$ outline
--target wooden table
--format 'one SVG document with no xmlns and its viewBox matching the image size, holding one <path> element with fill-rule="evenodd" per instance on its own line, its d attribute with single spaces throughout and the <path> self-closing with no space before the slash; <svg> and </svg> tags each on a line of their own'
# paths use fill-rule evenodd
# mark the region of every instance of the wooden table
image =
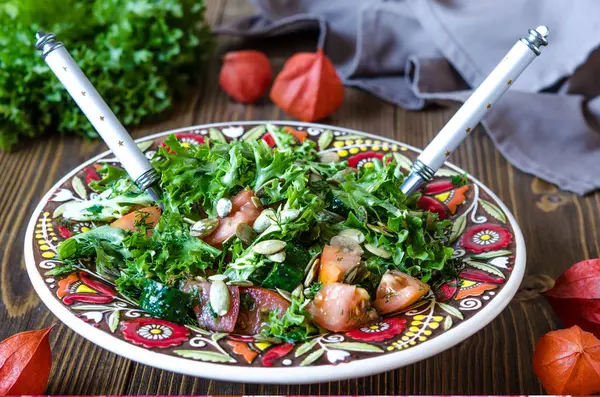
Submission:
<svg viewBox="0 0 600 397">
<path fill-rule="evenodd" d="M 47 393 L 68 394 L 134 395 L 139 394 L 214 395 L 225 394 L 268 395 L 455 394 L 543 394 L 542 389 L 532 370 L 531 360 L 535 344 L 540 336 L 561 325 L 539 292 L 552 282 L 548 276 L 556 277 L 573 263 L 600 255 L 597 225 L 600 221 L 600 196 L 596 194 L 582 198 L 561 191 L 512 167 L 495 148 L 483 130 L 479 128 L 450 160 L 470 172 L 497 193 L 512 211 L 521 226 L 527 246 L 527 275 L 518 295 L 500 316 L 478 333 L 450 350 L 414 365 L 371 377 L 316 385 L 286 386 L 225 383 L 176 374 L 135 363 L 111 353 L 82 338 L 63 325 L 56 326 L 51 339 L 54 362 Z M 0 153 L 0 252 L 2 301 L 0 305 L 0 340 L 20 331 L 40 328 L 57 321 L 36 295 L 26 274 L 22 249 L 26 224 L 39 199 L 60 177 L 85 160 L 106 149 L 103 143 L 55 136 L 22 143 L 15 153 Z M 325 123 L 366 131 L 395 139 L 423 148 L 453 113 L 453 109 L 438 109 L 419 112 L 408 112 L 355 89 L 346 89 L 343 107 Z M 134 131 L 135 137 L 175 128 L 210 122 L 233 120 L 287 119 L 286 115 L 267 100 L 255 106 L 246 106 L 234 103 L 218 89 L 217 78 L 221 58 L 216 55 L 206 70 L 203 81 L 186 101 L 177 105 L 164 122 L 145 126 Z M 315 36 L 307 36 L 245 44 L 268 52 L 277 72 L 294 50 L 314 50 Z M 252 10 L 245 0 L 213 0 L 208 2 L 207 18 L 213 25 L 250 14 Z M 230 40 L 220 40 L 220 53 L 235 44 Z"/>
</svg>

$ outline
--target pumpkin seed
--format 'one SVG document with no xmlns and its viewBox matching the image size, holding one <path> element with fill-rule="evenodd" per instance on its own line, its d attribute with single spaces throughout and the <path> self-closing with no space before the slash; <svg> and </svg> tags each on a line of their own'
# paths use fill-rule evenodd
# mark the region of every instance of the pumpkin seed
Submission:
<svg viewBox="0 0 600 397">
<path fill-rule="evenodd" d="M 277 292 L 285 299 L 290 302 L 292 302 L 292 295 L 287 291 L 277 288 L 276 287 Z"/>
<path fill-rule="evenodd" d="M 367 210 L 363 207 L 361 206 L 356 209 L 356 214 L 355 214 L 359 220 L 363 223 L 367 223 L 368 217 Z"/>
<path fill-rule="evenodd" d="M 219 224 L 219 220 L 215 218 L 206 218 L 208 219 L 203 219 L 193 224 L 190 228 L 190 234 L 194 237 L 204 237 L 209 235 L 216 230 Z"/>
<path fill-rule="evenodd" d="M 303 289 L 303 288 L 302 284 L 299 284 L 291 293 L 292 298 L 297 298 L 301 297 Z"/>
<path fill-rule="evenodd" d="M 333 132 L 330 130 L 325 130 L 320 136 L 318 140 L 318 145 L 321 150 L 325 150 L 331 143 L 333 140 Z"/>
<path fill-rule="evenodd" d="M 229 280 L 228 276 L 227 276 L 223 274 L 217 274 L 208 277 L 208 280 L 212 282 L 221 281 L 225 282 Z"/>
<path fill-rule="evenodd" d="M 322 251 L 321 249 L 320 251 L 313 255 L 307 264 L 304 270 L 304 271 L 305 276 L 309 272 L 315 261 L 319 259 L 321 255 Z"/>
<path fill-rule="evenodd" d="M 314 259 L 316 260 L 311 261 L 309 267 L 308 265 L 307 270 L 305 278 L 303 283 L 304 287 L 308 287 L 313 283 L 317 276 L 320 262 L 319 258 Z"/>
<path fill-rule="evenodd" d="M 379 257 L 386 259 L 388 259 L 392 257 L 392 253 L 382 248 L 369 244 L 365 244 L 364 247 L 371 253 Z"/>
<path fill-rule="evenodd" d="M 434 216 L 430 213 L 428 213 L 426 219 L 426 224 L 427 228 L 431 227 L 435 221 Z"/>
<path fill-rule="evenodd" d="M 286 209 L 281 212 L 281 218 L 282 222 L 286 223 L 291 222 L 295 220 L 299 217 L 301 213 L 300 210 L 294 209 Z"/>
<path fill-rule="evenodd" d="M 354 173 L 357 171 L 353 168 L 347 168 L 339 171 L 331 177 L 327 179 L 327 181 L 338 185 L 344 182 L 347 175 L 349 175 Z"/>
<path fill-rule="evenodd" d="M 269 226 L 273 224 L 273 220 L 274 220 L 276 216 L 275 212 L 271 209 L 264 209 L 260 214 L 255 221 L 253 225 L 253 229 L 258 233 L 264 232 Z"/>
<path fill-rule="evenodd" d="M 261 239 L 269 234 L 281 231 L 281 228 L 276 224 L 272 224 L 263 232 L 258 236 L 258 239 Z"/>
<path fill-rule="evenodd" d="M 370 224 L 367 224 L 367 227 L 371 230 L 377 233 L 379 233 L 389 237 L 393 237 L 393 235 L 389 233 L 382 228 L 378 226 Z"/>
<path fill-rule="evenodd" d="M 390 229 L 389 229 L 387 225 L 379 221 L 378 220 L 377 224 L 381 229 L 384 233 L 389 233 L 392 237 L 393 235 L 393 231 Z"/>
<path fill-rule="evenodd" d="M 326 153 L 321 153 L 319 154 L 320 160 L 320 162 L 325 163 L 330 163 L 337 162 L 340 160 L 340 156 L 335 152 L 324 152 Z"/>
<path fill-rule="evenodd" d="M 248 225 L 244 223 L 237 224 L 235 235 L 246 245 L 250 245 L 254 242 L 257 237 L 257 234 L 253 228 Z"/>
<path fill-rule="evenodd" d="M 255 196 L 252 196 L 251 199 L 251 201 L 256 208 L 261 208 L 262 206 L 262 204 L 259 198 Z"/>
<path fill-rule="evenodd" d="M 355 240 L 349 237 L 343 236 L 338 235 L 333 237 L 330 241 L 330 245 L 335 246 L 342 247 L 346 251 L 356 252 L 361 256 L 364 252 L 360 246 Z"/>
<path fill-rule="evenodd" d="M 322 211 L 318 213 L 316 217 L 319 222 L 337 223 L 345 221 L 345 218 L 342 216 L 333 212 L 326 210 L 322 210 Z"/>
<path fill-rule="evenodd" d="M 285 241 L 277 240 L 267 240 L 257 243 L 254 247 L 254 252 L 265 255 L 271 255 L 276 253 L 284 249 L 286 245 Z"/>
<path fill-rule="evenodd" d="M 193 225 L 197 222 L 191 219 L 186 217 L 182 217 L 182 220 L 191 225 Z"/>
<path fill-rule="evenodd" d="M 246 287 L 250 287 L 254 285 L 251 281 L 245 280 L 233 280 L 235 281 L 230 281 L 226 282 L 226 284 L 231 286 Z"/>
<path fill-rule="evenodd" d="M 207 282 L 207 279 L 201 276 L 196 276 L 195 279 L 196 281 L 201 282 Z"/>
<path fill-rule="evenodd" d="M 286 256 L 286 252 L 282 250 L 276 253 L 268 255 L 266 255 L 266 258 L 274 262 L 281 263 L 285 260 Z"/>
<path fill-rule="evenodd" d="M 232 204 L 230 200 L 225 198 L 222 198 L 218 200 L 216 207 L 217 215 L 222 218 L 227 217 L 230 213 L 232 209 Z"/>
<path fill-rule="evenodd" d="M 319 175 L 311 172 L 309 175 L 309 182 L 316 182 L 322 180 L 322 177 Z"/>
<path fill-rule="evenodd" d="M 359 264 L 354 266 L 344 273 L 343 282 L 343 283 L 348 284 L 353 284 L 353 283 L 357 277 L 360 267 L 361 269 L 361 264 Z"/>
<path fill-rule="evenodd" d="M 215 313 L 219 316 L 223 316 L 227 314 L 230 308 L 231 298 L 228 286 L 222 281 L 216 281 L 211 284 L 209 295 L 209 301 L 211 306 Z"/>
<path fill-rule="evenodd" d="M 355 229 L 346 229 L 339 233 L 340 236 L 348 237 L 354 240 L 358 243 L 360 244 L 364 242 L 365 241 L 365 237 L 363 233 L 359 230 Z"/>
</svg>

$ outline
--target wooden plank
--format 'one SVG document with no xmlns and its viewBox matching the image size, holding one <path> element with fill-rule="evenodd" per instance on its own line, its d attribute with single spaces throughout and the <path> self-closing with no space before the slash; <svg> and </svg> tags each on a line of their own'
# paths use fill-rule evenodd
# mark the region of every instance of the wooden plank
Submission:
<svg viewBox="0 0 600 397">
<path fill-rule="evenodd" d="M 436 394 L 542 394 L 543 390 L 532 372 L 531 359 L 536 341 L 544 333 L 561 326 L 546 302 L 536 291 L 546 275 L 556 277 L 570 265 L 583 259 L 600 255 L 597 227 L 600 223 L 600 193 L 581 198 L 559 190 L 515 169 L 502 156 L 484 132 L 478 127 L 469 140 L 453 154 L 451 161 L 464 168 L 491 188 L 509 206 L 521 225 L 528 249 L 527 275 L 520 294 L 498 318 L 472 337 L 451 349 L 426 360 L 404 368 L 365 378 L 312 385 L 273 385 L 218 382 L 171 373 L 129 361 L 94 345 L 61 324 L 56 327 L 51 338 L 54 362 L 47 393 L 111 395 L 126 394 L 200 395 L 205 394 L 287 395 Z M 0 187 L 0 275 L 2 286 L 2 302 L 0 306 L 0 339 L 24 330 L 44 327 L 57 321 L 36 296 L 25 273 L 22 250 L 26 223 L 37 202 L 50 186 L 72 168 L 105 148 L 102 142 L 84 142 L 76 138 L 46 138 L 22 144 L 16 153 L 0 153 Z M 220 65 L 220 53 L 233 48 L 258 48 L 268 53 L 276 73 L 294 51 L 314 51 L 316 36 L 306 35 L 246 43 L 233 39 L 223 39 L 203 78 L 188 98 L 182 101 L 162 120 L 138 128 L 132 133 L 136 137 L 193 124 L 233 120 L 290 119 L 266 99 L 253 106 L 234 104 L 218 87 L 217 78 Z M 407 112 L 355 89 L 346 89 L 343 107 L 324 122 L 374 133 L 423 148 L 452 115 L 453 109 L 432 108 L 422 112 Z M 252 13 L 252 8 L 246 0 L 209 0 L 206 20 L 213 26 Z"/>
</svg>

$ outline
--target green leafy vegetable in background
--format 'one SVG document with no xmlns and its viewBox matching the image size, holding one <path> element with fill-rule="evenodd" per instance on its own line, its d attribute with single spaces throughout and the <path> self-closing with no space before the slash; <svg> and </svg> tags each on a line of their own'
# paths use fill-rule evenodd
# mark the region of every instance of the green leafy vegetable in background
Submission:
<svg viewBox="0 0 600 397">
<path fill-rule="evenodd" d="M 213 45 L 209 30 L 204 18 L 204 0 L 44 0 L 8 0 L 0 4 L 0 126 L 0 150 L 10 150 L 24 137 L 34 137 L 46 132 L 73 133 L 94 138 L 96 133 L 88 121 L 35 50 L 35 34 L 37 30 L 52 32 L 62 41 L 78 64 L 124 125 L 130 127 L 169 108 L 190 82 L 202 70 L 199 66 L 207 57 Z"/>
</svg>

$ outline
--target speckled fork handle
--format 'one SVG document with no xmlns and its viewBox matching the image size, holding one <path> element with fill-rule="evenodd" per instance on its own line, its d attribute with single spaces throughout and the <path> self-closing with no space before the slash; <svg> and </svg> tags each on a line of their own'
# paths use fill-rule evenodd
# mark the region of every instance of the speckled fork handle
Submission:
<svg viewBox="0 0 600 397">
<path fill-rule="evenodd" d="M 36 49 L 40 50 L 42 57 L 77 104 L 127 172 L 139 188 L 150 194 L 155 200 L 159 200 L 162 195 L 157 185 L 158 181 L 158 175 L 146 157 L 84 74 L 61 42 L 57 42 L 55 34 L 40 32 L 36 34 Z"/>
<path fill-rule="evenodd" d="M 409 194 L 417 190 L 424 184 L 431 180 L 436 171 L 440 168 L 451 154 L 463 141 L 481 120 L 487 112 L 510 87 L 522 73 L 540 53 L 540 47 L 547 45 L 548 28 L 540 25 L 537 29 L 529 29 L 529 35 L 519 40 L 503 59 L 460 108 L 456 113 L 429 144 L 413 164 L 411 171 L 401 188 L 405 194 Z"/>
</svg>

